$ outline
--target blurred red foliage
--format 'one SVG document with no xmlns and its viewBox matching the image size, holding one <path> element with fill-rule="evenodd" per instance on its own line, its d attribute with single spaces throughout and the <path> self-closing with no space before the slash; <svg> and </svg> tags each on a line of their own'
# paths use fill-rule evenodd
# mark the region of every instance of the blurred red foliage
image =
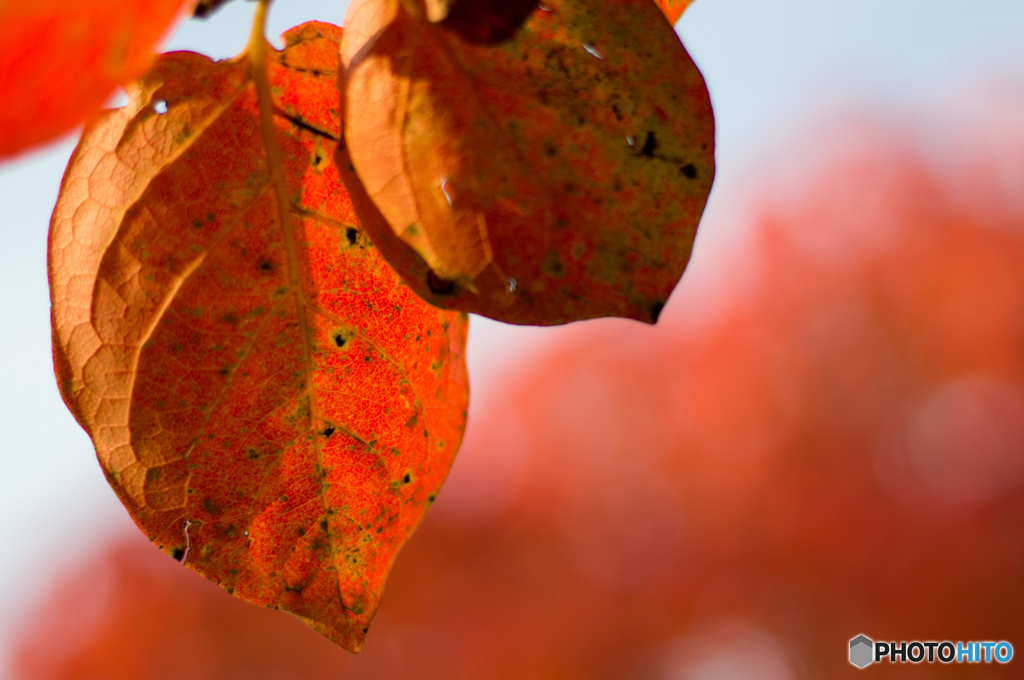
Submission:
<svg viewBox="0 0 1024 680">
<path fill-rule="evenodd" d="M 473 415 L 464 450 L 437 505 L 397 561 L 380 614 L 360 656 L 348 656 L 283 614 L 264 611 L 229 598 L 136 538 L 72 576 L 28 627 L 17 653 L 18 677 L 27 680 L 202 678 L 511 678 L 698 680 L 787 680 L 856 677 L 846 658 L 848 640 L 861 632 L 876 640 L 1007 640 L 1024 645 L 1024 344 L 1024 214 L 994 200 L 978 174 L 952 192 L 917 156 L 877 143 L 819 176 L 794 204 L 764 211 L 748 285 L 732 293 L 713 322 L 697 327 L 657 327 L 600 321 L 582 326 L 509 379 L 500 401 Z M 876 678 L 1012 677 L 1021 660 L 1006 664 L 882 664 L 870 670 Z"/>
</svg>

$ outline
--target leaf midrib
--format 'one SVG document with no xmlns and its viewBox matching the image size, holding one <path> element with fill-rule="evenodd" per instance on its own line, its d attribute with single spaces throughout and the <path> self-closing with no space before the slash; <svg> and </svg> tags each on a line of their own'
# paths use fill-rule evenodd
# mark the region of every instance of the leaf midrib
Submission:
<svg viewBox="0 0 1024 680">
<path fill-rule="evenodd" d="M 313 383 L 313 374 L 307 311 L 310 306 L 302 286 L 297 246 L 294 229 L 291 220 L 291 203 L 288 197 L 274 119 L 274 107 L 267 69 L 268 43 L 265 38 L 266 13 L 268 0 L 259 0 L 247 51 L 251 64 L 253 81 L 255 86 L 261 129 L 267 154 L 267 163 L 277 200 L 279 219 L 288 259 L 289 282 L 295 303 L 304 373 L 304 386 L 309 404 L 310 422 L 310 433 L 315 431 L 318 411 Z M 325 469 L 319 438 L 314 434 L 311 438 L 318 465 L 321 470 Z M 323 477 L 318 477 L 324 519 L 328 518 L 328 507 Z M 336 553 L 335 544 L 328 521 L 325 531 L 333 562 Z M 341 590 L 341 579 L 335 578 L 338 601 L 344 611 L 348 611 Z"/>
</svg>

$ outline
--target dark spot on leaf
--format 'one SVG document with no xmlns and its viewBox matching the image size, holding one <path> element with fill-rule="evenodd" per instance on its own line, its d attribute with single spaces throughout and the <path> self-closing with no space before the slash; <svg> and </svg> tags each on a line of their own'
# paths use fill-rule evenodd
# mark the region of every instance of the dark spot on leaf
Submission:
<svg viewBox="0 0 1024 680">
<path fill-rule="evenodd" d="M 172 557 L 176 560 L 180 562 L 184 556 L 184 551 L 181 547 L 174 550 Z"/>
<path fill-rule="evenodd" d="M 321 520 L 320 524 L 320 528 L 324 531 L 328 531 L 328 524 L 327 520 Z"/>
<path fill-rule="evenodd" d="M 432 494 L 428 496 L 428 501 L 429 503 L 433 503 L 436 499 L 436 495 L 434 494 Z"/>
<path fill-rule="evenodd" d="M 697 175 L 697 170 L 693 164 L 687 164 L 681 167 L 682 174 L 689 179 L 695 179 Z"/>
<path fill-rule="evenodd" d="M 510 39 L 536 8 L 537 0 L 455 0 L 441 25 L 455 32 L 468 42 L 484 44 L 496 44 Z"/>
<path fill-rule="evenodd" d="M 453 293 L 455 288 L 454 282 L 441 277 L 431 270 L 427 275 L 427 285 L 431 292 L 438 295 L 445 295 Z"/>
<path fill-rule="evenodd" d="M 355 246 L 357 242 L 357 237 L 358 233 L 355 228 L 348 227 L 346 230 L 346 237 L 348 242 L 350 246 Z"/>
<path fill-rule="evenodd" d="M 338 138 L 334 135 L 330 133 L 315 127 L 304 121 L 300 116 L 292 115 L 274 104 L 274 113 L 290 121 L 293 125 L 299 129 L 310 133 L 316 136 L 322 137 L 337 142 Z"/>
<path fill-rule="evenodd" d="M 223 367 L 219 372 L 221 376 L 226 376 L 230 373 L 230 369 L 227 367 Z"/>
<path fill-rule="evenodd" d="M 557 149 L 550 141 L 546 141 L 543 145 L 543 149 L 549 156 L 553 156 L 557 154 Z"/>
<path fill-rule="evenodd" d="M 321 435 L 329 439 L 335 431 L 334 425 L 328 425 L 325 429 L 320 432 Z"/>
<path fill-rule="evenodd" d="M 653 132 L 648 132 L 643 146 L 641 149 L 640 154 L 649 158 L 653 157 L 658 144 L 655 133 Z"/>
<path fill-rule="evenodd" d="M 411 482 L 411 477 L 409 473 L 406 473 L 403 477 L 402 482 L 403 480 L 403 483 L 407 484 Z"/>
<path fill-rule="evenodd" d="M 562 53 L 565 49 L 551 48 L 546 55 L 545 59 L 545 63 L 549 69 L 553 69 L 557 68 L 564 75 L 571 78 L 572 73 L 568 66 Z"/>
<path fill-rule="evenodd" d="M 562 277 L 565 273 L 565 267 L 557 251 L 551 251 L 548 258 L 543 264 L 542 269 L 548 274 L 555 277 Z"/>
<path fill-rule="evenodd" d="M 273 269 L 273 263 L 269 260 L 264 259 L 260 263 L 258 267 L 259 271 L 264 272 L 271 272 Z"/>
<path fill-rule="evenodd" d="M 650 307 L 650 312 L 653 322 L 656 323 L 664 307 L 664 303 L 660 302 L 656 302 Z"/>
<path fill-rule="evenodd" d="M 347 340 L 340 333 L 333 336 L 334 341 L 338 348 L 342 348 L 346 344 Z"/>
</svg>

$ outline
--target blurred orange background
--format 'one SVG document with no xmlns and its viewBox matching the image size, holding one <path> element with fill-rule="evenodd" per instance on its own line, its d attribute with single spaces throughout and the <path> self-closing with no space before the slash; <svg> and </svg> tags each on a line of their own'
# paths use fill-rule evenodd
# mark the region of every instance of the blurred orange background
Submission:
<svg viewBox="0 0 1024 680">
<path fill-rule="evenodd" d="M 939 156 L 863 120 L 831 130 L 832 150 L 788 174 L 803 178 L 762 203 L 746 256 L 721 266 L 742 268 L 720 292 L 714 313 L 694 322 L 677 295 L 655 329 L 613 320 L 581 324 L 506 377 L 501 395 L 473 414 L 465 447 L 437 504 L 396 562 L 380 613 L 359 656 L 348 655 L 288 616 L 236 601 L 133 535 L 80 561 L 24 627 L 14 655 L 19 680 L 419 678 L 719 680 L 792 680 L 847 677 L 1020 678 L 1020 664 L 877 664 L 861 672 L 847 662 L 847 642 L 860 632 L 875 640 L 1006 640 L 1024 646 L 1024 201 L 1007 177 L 1022 177 L 1024 154 L 985 156 L 967 143 L 947 145 Z"/>
</svg>

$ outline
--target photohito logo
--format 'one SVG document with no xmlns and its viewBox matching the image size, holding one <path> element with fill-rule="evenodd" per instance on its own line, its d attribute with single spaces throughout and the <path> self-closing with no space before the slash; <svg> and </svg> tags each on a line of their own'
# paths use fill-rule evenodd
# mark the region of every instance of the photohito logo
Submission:
<svg viewBox="0 0 1024 680">
<path fill-rule="evenodd" d="M 987 641 L 953 642 L 949 641 L 875 642 L 864 635 L 859 635 L 849 641 L 849 662 L 859 668 L 864 668 L 872 663 L 886 661 L 893 663 L 933 663 L 937 661 L 943 663 L 1007 663 L 1013 658 L 1013 646 L 1004 640 L 999 642 Z"/>
<path fill-rule="evenodd" d="M 862 669 L 873 661 L 873 643 L 870 639 L 863 635 L 859 635 L 850 641 L 849 658 L 850 663 Z"/>
</svg>

